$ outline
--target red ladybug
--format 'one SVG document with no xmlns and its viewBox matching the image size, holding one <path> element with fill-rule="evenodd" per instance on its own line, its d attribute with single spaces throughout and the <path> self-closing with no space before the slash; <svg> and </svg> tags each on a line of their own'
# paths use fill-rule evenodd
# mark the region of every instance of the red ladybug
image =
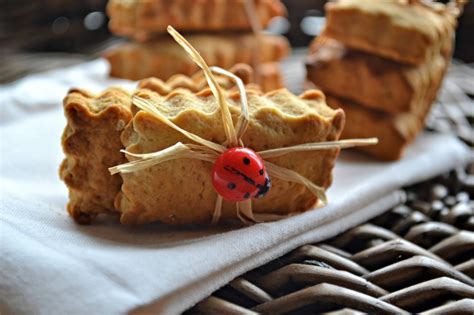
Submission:
<svg viewBox="0 0 474 315">
<path fill-rule="evenodd" d="M 226 150 L 218 157 L 214 165 L 212 172 L 212 179 L 213 185 L 217 192 L 225 199 L 231 201 L 243 201 L 250 198 L 261 198 L 267 193 L 271 186 L 270 180 L 264 166 L 263 160 L 252 149 L 241 147 L 237 147 Z"/>
</svg>

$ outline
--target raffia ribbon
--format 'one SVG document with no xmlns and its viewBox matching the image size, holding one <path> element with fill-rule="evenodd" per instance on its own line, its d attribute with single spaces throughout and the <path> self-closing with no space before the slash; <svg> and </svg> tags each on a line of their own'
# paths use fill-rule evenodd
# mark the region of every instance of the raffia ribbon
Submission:
<svg viewBox="0 0 474 315">
<path fill-rule="evenodd" d="M 181 128 L 164 116 L 155 106 L 152 101 L 137 96 L 133 96 L 133 104 L 142 110 L 152 115 L 160 121 L 183 135 L 197 144 L 184 144 L 180 142 L 167 148 L 153 153 L 137 154 L 122 150 L 121 152 L 138 159 L 130 162 L 109 168 L 110 174 L 135 172 L 167 161 L 184 158 L 196 159 L 208 162 L 215 163 L 218 156 L 229 148 L 243 146 L 242 138 L 249 124 L 248 104 L 245 87 L 241 79 L 226 70 L 216 67 L 209 68 L 205 61 L 189 42 L 172 27 L 168 25 L 168 33 L 182 46 L 192 59 L 203 71 L 210 88 L 219 105 L 226 138 L 226 145 L 211 142 Z M 257 152 L 263 160 L 296 152 L 323 150 L 376 144 L 379 141 L 375 138 L 356 139 L 303 144 L 289 147 L 268 150 Z M 318 186 L 305 177 L 294 171 L 274 164 L 264 160 L 268 174 L 273 177 L 303 185 L 326 205 L 327 201 L 324 188 Z M 236 82 L 240 95 L 241 111 L 237 124 L 234 126 L 228 104 L 224 93 L 214 77 L 213 72 L 227 76 Z M 278 215 L 263 215 L 258 218 L 253 214 L 251 199 L 236 203 L 237 217 L 246 224 L 258 222 L 262 219 L 271 220 L 283 217 Z M 212 220 L 214 224 L 218 222 L 221 216 L 223 198 L 218 193 Z"/>
</svg>

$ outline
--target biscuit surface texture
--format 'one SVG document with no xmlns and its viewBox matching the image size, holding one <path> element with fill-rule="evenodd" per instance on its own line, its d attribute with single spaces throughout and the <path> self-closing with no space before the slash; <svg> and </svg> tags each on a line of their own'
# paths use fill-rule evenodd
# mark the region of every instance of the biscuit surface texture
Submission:
<svg viewBox="0 0 474 315">
<path fill-rule="evenodd" d="M 449 50 L 450 43 L 446 43 L 445 38 L 452 38 L 457 21 L 455 16 L 447 11 L 431 8 L 418 4 L 408 4 L 408 0 L 387 0 L 383 1 L 373 0 L 340 0 L 326 4 L 326 11 L 327 20 L 324 35 L 340 41 L 352 48 L 361 50 L 399 62 L 415 65 L 421 64 L 441 51 Z"/>
<path fill-rule="evenodd" d="M 422 129 L 427 115 L 441 85 L 444 74 L 447 68 L 447 62 L 441 55 L 434 59 L 427 77 L 428 82 L 417 100 L 415 105 L 407 112 L 397 113 L 389 113 L 368 108 L 352 101 L 327 94 L 327 102 L 331 107 L 343 109 L 346 113 L 347 121 L 342 137 L 343 138 L 378 137 L 380 142 L 377 145 L 357 148 L 359 150 L 367 153 L 381 160 L 397 160 L 401 158 L 407 146 L 414 140 L 416 136 Z"/>
<path fill-rule="evenodd" d="M 440 64 L 440 56 L 433 58 L 419 66 L 403 65 L 390 60 L 359 51 L 349 49 L 336 40 L 319 38 L 312 45 L 306 61 L 307 70 L 307 78 L 326 93 L 353 101 L 368 108 L 393 113 L 409 112 L 419 105 L 423 98 L 426 91 L 432 83 L 432 76 L 438 76 Z"/>
</svg>

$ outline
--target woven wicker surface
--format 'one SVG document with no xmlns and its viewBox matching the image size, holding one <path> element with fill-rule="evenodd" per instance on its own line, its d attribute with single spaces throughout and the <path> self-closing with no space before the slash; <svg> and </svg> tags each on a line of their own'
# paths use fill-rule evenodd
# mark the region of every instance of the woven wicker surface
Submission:
<svg viewBox="0 0 474 315">
<path fill-rule="evenodd" d="M 397 313 L 412 312 L 472 314 L 474 307 L 474 251 L 473 180 L 474 164 L 465 169 L 459 169 L 424 183 L 406 188 L 406 202 L 369 222 L 365 223 L 323 243 L 305 245 L 276 260 L 271 262 L 236 279 L 193 308 L 187 313 L 220 314 L 284 313 L 295 314 L 311 314 L 325 312 L 337 314 L 353 314 L 357 312 L 380 313 Z"/>
<path fill-rule="evenodd" d="M 334 238 L 319 244 L 308 244 L 296 249 L 284 256 L 237 278 L 185 313 L 192 314 L 253 314 L 257 313 L 278 314 L 304 314 L 327 313 L 336 314 L 381 313 L 474 314 L 474 163 L 434 179 L 403 189 L 407 197 L 405 202 L 371 221 L 356 227 Z M 474 68 L 470 65 L 454 62 L 439 94 L 438 99 L 427 121 L 427 130 L 455 134 L 468 145 L 473 146 L 474 97 Z M 302 52 L 298 51 L 286 63 L 284 68 L 287 81 L 292 89 L 298 91 L 302 85 Z"/>
</svg>

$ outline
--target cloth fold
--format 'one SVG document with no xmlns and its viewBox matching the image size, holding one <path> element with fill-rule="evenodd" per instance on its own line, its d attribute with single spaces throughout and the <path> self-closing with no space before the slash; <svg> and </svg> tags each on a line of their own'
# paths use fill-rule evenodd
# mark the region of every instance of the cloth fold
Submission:
<svg viewBox="0 0 474 315">
<path fill-rule="evenodd" d="M 218 227 L 178 229 L 156 224 L 139 227 L 124 227 L 114 220 L 107 219 L 90 226 L 79 226 L 73 223 L 66 213 L 67 191 L 58 176 L 58 166 L 63 157 L 60 145 L 60 138 L 65 122 L 60 104 L 68 88 L 73 85 L 84 87 L 94 86 L 94 92 L 115 82 L 105 80 L 106 69 L 101 66 L 102 61 L 36 75 L 1 88 L 3 103 L 0 133 L 0 314 L 112 314 L 123 313 L 142 314 L 153 313 L 176 314 L 188 308 L 241 273 L 256 267 L 305 243 L 321 241 L 368 220 L 388 209 L 405 198 L 398 188 L 436 175 L 464 163 L 472 157 L 472 152 L 455 138 L 446 135 L 422 134 L 409 150 L 403 160 L 393 163 L 381 163 L 351 152 L 343 152 L 334 171 L 334 185 L 328 190 L 329 206 L 275 222 L 234 229 Z M 25 95 L 28 80 L 42 83 Z"/>
</svg>

